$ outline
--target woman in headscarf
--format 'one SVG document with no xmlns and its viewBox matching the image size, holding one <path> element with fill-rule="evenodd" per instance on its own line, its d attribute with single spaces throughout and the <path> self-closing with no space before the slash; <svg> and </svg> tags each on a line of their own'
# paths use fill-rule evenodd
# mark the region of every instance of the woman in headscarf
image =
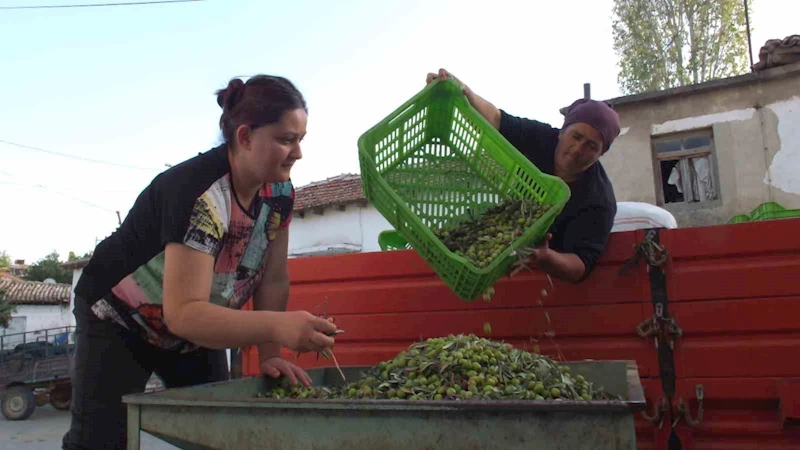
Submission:
<svg viewBox="0 0 800 450">
<path fill-rule="evenodd" d="M 544 123 L 511 115 L 472 92 L 470 88 L 444 69 L 440 69 L 438 74 L 427 74 L 427 84 L 436 79 L 444 80 L 450 78 L 459 83 L 470 104 L 494 126 L 507 140 L 530 160 L 541 171 L 558 177 L 567 183 L 571 191 L 571 197 L 543 240 L 533 248 L 529 257 L 523 264 L 530 266 L 535 265 L 541 270 L 563 281 L 575 283 L 585 280 L 593 270 L 607 243 L 616 212 L 616 201 L 612 185 L 598 158 L 608 151 L 620 131 L 619 117 L 609 103 L 584 99 L 575 101 L 567 110 L 561 130 Z"/>
</svg>

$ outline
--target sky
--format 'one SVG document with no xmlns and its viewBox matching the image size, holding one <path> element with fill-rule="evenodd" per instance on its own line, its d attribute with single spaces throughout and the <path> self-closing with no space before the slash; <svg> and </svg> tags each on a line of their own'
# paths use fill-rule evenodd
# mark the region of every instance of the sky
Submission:
<svg viewBox="0 0 800 450">
<path fill-rule="evenodd" d="M 130 6 L 0 11 L 0 179 L 0 249 L 30 264 L 54 250 L 65 260 L 70 251 L 80 254 L 93 250 L 96 242 L 114 231 L 140 193 L 159 172 L 220 144 L 219 109 L 213 91 L 225 87 L 231 77 L 262 73 L 286 76 L 302 91 L 309 105 L 308 133 L 302 146 L 303 156 L 291 173 L 296 187 L 344 173 L 358 173 L 357 138 L 424 87 L 426 74 L 446 67 L 479 94 L 510 113 L 560 125 L 559 109 L 583 95 L 583 83 L 591 83 L 592 98 L 605 99 L 621 95 L 617 85 L 617 57 L 613 51 L 611 22 L 612 0 L 537 1 L 405 0 L 401 2 L 298 0 L 291 2 L 208 0 L 201 2 Z M 800 1 L 754 0 L 751 13 L 754 59 L 764 41 L 800 32 L 792 18 L 800 17 Z M 109 3 L 101 0 L 0 0 L 0 6 Z"/>
</svg>

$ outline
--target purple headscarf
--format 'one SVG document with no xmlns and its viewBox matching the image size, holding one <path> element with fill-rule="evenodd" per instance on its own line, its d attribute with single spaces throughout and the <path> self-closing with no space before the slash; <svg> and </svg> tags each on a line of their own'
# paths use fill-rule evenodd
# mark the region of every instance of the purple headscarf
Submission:
<svg viewBox="0 0 800 450">
<path fill-rule="evenodd" d="M 604 142 L 604 153 L 609 150 L 613 142 L 620 133 L 620 121 L 619 116 L 610 103 L 602 101 L 598 101 L 586 99 L 579 99 L 567 108 L 562 130 L 575 123 L 585 123 L 593 127 L 602 135 Z"/>
</svg>

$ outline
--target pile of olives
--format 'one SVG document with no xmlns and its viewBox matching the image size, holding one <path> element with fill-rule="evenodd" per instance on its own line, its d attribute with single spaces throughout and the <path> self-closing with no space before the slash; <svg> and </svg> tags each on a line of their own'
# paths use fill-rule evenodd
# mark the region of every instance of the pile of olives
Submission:
<svg viewBox="0 0 800 450">
<path fill-rule="evenodd" d="M 431 229 L 435 236 L 452 252 L 464 257 L 477 267 L 484 268 L 490 265 L 498 255 L 537 221 L 549 210 L 549 205 L 540 205 L 536 200 L 523 199 L 505 201 L 476 217 L 463 220 L 455 224 L 446 225 L 440 228 Z"/>
<path fill-rule="evenodd" d="M 330 387 L 283 386 L 258 395 L 265 398 L 320 399 L 352 399 L 447 400 L 475 401 L 482 400 L 530 400 L 534 401 L 593 400 L 609 400 L 610 396 L 581 375 L 573 376 L 569 367 L 561 365 L 545 356 L 514 348 L 510 344 L 470 335 L 461 334 L 429 339 L 414 344 L 391 360 L 382 362 L 366 371 L 360 380 Z"/>
</svg>

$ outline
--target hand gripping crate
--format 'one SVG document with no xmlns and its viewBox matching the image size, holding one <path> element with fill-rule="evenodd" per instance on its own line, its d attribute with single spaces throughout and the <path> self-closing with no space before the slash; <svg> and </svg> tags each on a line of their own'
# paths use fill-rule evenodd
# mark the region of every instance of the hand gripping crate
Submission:
<svg viewBox="0 0 800 450">
<path fill-rule="evenodd" d="M 456 82 L 435 80 L 359 138 L 358 145 L 363 189 L 366 197 L 384 217 L 452 290 L 461 300 L 474 301 L 506 273 L 514 260 L 513 249 L 530 246 L 541 240 L 570 197 L 569 187 L 560 179 L 542 172 L 514 147 L 482 116 L 471 106 Z M 462 257 L 450 251 L 433 233 L 431 228 L 454 223 L 482 213 L 505 199 L 531 198 L 551 208 L 537 222 L 514 241 L 486 268 L 478 268 Z"/>
</svg>

